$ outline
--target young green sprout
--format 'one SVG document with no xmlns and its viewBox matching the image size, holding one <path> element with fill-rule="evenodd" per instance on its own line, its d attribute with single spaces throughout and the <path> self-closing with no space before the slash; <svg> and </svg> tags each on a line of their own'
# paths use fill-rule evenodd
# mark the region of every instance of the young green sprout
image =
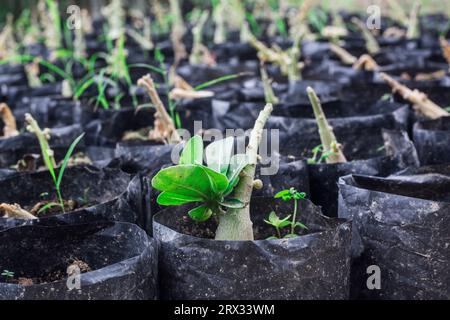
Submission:
<svg viewBox="0 0 450 320">
<path fill-rule="evenodd" d="M 200 136 L 195 136 L 187 142 L 180 157 L 179 164 L 161 170 L 152 178 L 152 186 L 161 192 L 157 199 L 158 203 L 162 205 L 180 205 L 193 202 L 201 204 L 188 212 L 189 216 L 196 221 L 205 221 L 214 215 L 220 220 L 216 232 L 216 240 L 254 240 L 253 231 L 249 208 L 250 199 L 254 185 L 254 179 L 257 160 L 257 153 L 262 137 L 264 126 L 272 111 L 272 104 L 267 104 L 261 112 L 250 135 L 250 140 L 245 154 L 232 154 L 234 142 L 232 137 L 216 141 L 207 146 L 205 150 L 206 165 L 203 164 L 203 142 Z"/>
<path fill-rule="evenodd" d="M 28 124 L 27 129 L 30 132 L 34 133 L 38 139 L 43 159 L 46 166 L 53 180 L 58 200 L 57 204 L 56 202 L 51 202 L 44 206 L 46 210 L 47 209 L 55 206 L 59 206 L 64 213 L 65 211 L 65 204 L 62 196 L 61 189 L 61 184 L 64 173 L 71 156 L 77 144 L 80 142 L 84 135 L 84 132 L 73 141 L 65 155 L 61 166 L 58 171 L 58 175 L 56 175 L 56 171 L 57 167 L 56 162 L 54 157 L 54 153 L 50 146 L 48 142 L 50 139 L 50 131 L 47 129 L 41 130 L 41 129 L 36 121 L 28 112 L 25 116 L 25 120 Z"/>
<path fill-rule="evenodd" d="M 3 271 L 0 275 L 10 279 L 14 278 L 14 272 L 6 270 L 3 270 Z"/>
<path fill-rule="evenodd" d="M 315 92 L 311 87 L 307 87 L 307 93 L 312 106 L 318 127 L 323 149 L 322 154 L 328 155 L 325 159 L 327 163 L 342 163 L 347 161 L 341 149 L 341 146 L 338 142 L 334 134 L 333 129 L 329 124 L 323 111 L 320 101 Z"/>
<path fill-rule="evenodd" d="M 297 221 L 298 201 L 302 199 L 305 199 L 306 195 L 304 192 L 298 192 L 295 188 L 291 187 L 290 189 L 286 189 L 279 192 L 275 195 L 275 198 L 280 198 L 284 201 L 294 201 L 294 205 L 293 214 L 281 219 L 277 216 L 275 212 L 272 211 L 269 215 L 268 220 L 263 220 L 268 224 L 273 226 L 276 230 L 277 236 L 272 236 L 267 239 L 282 239 L 281 230 L 286 227 L 290 227 L 288 233 L 283 238 L 294 238 L 298 236 L 296 232 L 296 228 L 299 227 L 305 229 L 309 229 L 302 223 Z M 291 221 L 289 219 L 292 217 Z"/>
</svg>

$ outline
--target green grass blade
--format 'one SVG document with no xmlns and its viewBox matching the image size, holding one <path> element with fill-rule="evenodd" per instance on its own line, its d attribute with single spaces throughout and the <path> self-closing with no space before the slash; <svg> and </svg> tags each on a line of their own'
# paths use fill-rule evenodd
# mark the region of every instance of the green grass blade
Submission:
<svg viewBox="0 0 450 320">
<path fill-rule="evenodd" d="M 153 66 L 148 64 L 142 63 L 138 63 L 134 64 L 131 64 L 130 63 L 129 68 L 145 68 L 163 75 L 165 74 L 165 70 L 161 68 Z"/>
<path fill-rule="evenodd" d="M 56 186 L 57 190 L 59 190 L 63 175 L 66 168 L 69 160 L 76 146 L 84 136 L 86 134 L 84 133 L 83 133 L 75 139 L 70 146 L 65 156 L 62 164 L 60 169 L 59 170 L 58 177 L 56 182 Z"/>
<path fill-rule="evenodd" d="M 245 76 L 251 75 L 253 73 L 249 72 L 240 72 L 242 73 L 230 74 L 232 75 L 227 75 L 220 77 L 214 79 L 203 83 L 198 85 L 193 89 L 197 91 L 216 84 L 226 81 L 234 79 Z"/>
</svg>

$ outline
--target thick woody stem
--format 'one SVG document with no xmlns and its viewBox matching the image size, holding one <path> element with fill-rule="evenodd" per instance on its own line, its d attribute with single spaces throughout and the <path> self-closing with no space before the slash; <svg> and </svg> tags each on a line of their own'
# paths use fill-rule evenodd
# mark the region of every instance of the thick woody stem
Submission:
<svg viewBox="0 0 450 320">
<path fill-rule="evenodd" d="M 181 60 L 187 56 L 187 52 L 184 43 L 182 42 L 182 38 L 185 32 L 184 24 L 178 0 L 170 0 L 170 9 L 173 19 L 171 35 L 171 39 L 174 51 L 174 65 L 177 66 Z"/>
<path fill-rule="evenodd" d="M 193 39 L 193 45 L 192 49 L 191 54 L 189 57 L 189 60 L 192 65 L 197 65 L 202 63 L 202 39 L 203 29 L 206 22 L 209 16 L 209 12 L 206 10 L 202 12 L 202 13 L 195 25 L 192 29 Z"/>
<path fill-rule="evenodd" d="M 343 63 L 347 65 L 352 65 L 357 62 L 357 58 L 354 56 L 349 52 L 343 48 L 336 44 L 332 43 L 330 43 L 330 49 L 342 62 Z"/>
<path fill-rule="evenodd" d="M 223 3 L 224 0 L 219 0 L 213 12 L 213 19 L 215 23 L 214 38 L 214 43 L 217 44 L 221 44 L 225 42 L 226 40 L 225 19 L 225 15 L 223 14 L 225 9 L 225 7 Z"/>
<path fill-rule="evenodd" d="M 175 127 L 173 120 L 167 112 L 156 90 L 153 80 L 150 75 L 146 75 L 138 80 L 137 85 L 144 88 L 147 92 L 150 97 L 152 103 L 156 109 L 154 130 L 159 130 L 163 132 L 157 132 L 157 136 L 170 143 L 177 143 L 181 141 L 181 139 Z"/>
<path fill-rule="evenodd" d="M 261 111 L 252 130 L 246 152 L 248 164 L 241 173 L 239 182 L 234 191 L 233 198 L 237 199 L 246 204 L 245 207 L 238 209 L 229 209 L 226 213 L 219 216 L 219 224 L 216 233 L 215 240 L 235 240 L 250 241 L 254 240 L 253 229 L 253 225 L 250 216 L 250 201 L 254 184 L 254 179 L 258 155 L 258 150 L 262 137 L 264 127 L 273 109 L 272 104 L 266 104 L 265 108 Z"/>
<path fill-rule="evenodd" d="M 313 109 L 317 124 L 318 125 L 320 138 L 323 146 L 324 152 L 330 154 L 326 159 L 326 163 L 343 163 L 347 161 L 341 149 L 341 145 L 338 143 L 333 131 L 333 129 L 329 124 L 323 111 L 320 101 L 315 92 L 311 87 L 307 87 L 307 93 Z"/>
<path fill-rule="evenodd" d="M 265 67 L 263 62 L 261 60 L 260 69 L 261 77 L 263 85 L 265 98 L 265 102 L 268 103 L 273 104 L 277 104 L 279 103 L 279 99 L 278 99 L 273 91 L 273 89 L 271 84 L 271 80 L 268 75 Z"/>
<path fill-rule="evenodd" d="M 409 39 L 417 38 L 419 35 L 419 28 L 418 13 L 420 9 L 421 5 L 419 0 L 416 0 L 414 3 L 412 8 L 410 14 L 408 22 L 408 27 L 406 37 Z"/>
<path fill-rule="evenodd" d="M 30 132 L 34 133 L 38 139 L 40 146 L 40 148 L 43 154 L 43 159 L 45 159 L 44 152 L 46 152 L 54 169 L 55 167 L 56 169 L 56 163 L 53 150 L 50 147 L 48 142 L 50 139 L 50 134 L 49 129 L 47 129 L 41 130 L 41 129 L 35 119 L 29 113 L 25 113 L 25 120 L 28 124 L 27 129 Z"/>
<path fill-rule="evenodd" d="M 355 17 L 353 17 L 351 21 L 358 27 L 363 34 L 364 39 L 365 37 L 366 47 L 367 51 L 372 55 L 377 54 L 380 50 L 379 44 L 378 43 L 376 39 L 370 31 L 363 22 L 359 19 Z"/>
<path fill-rule="evenodd" d="M 423 115 L 431 119 L 436 119 L 445 116 L 449 116 L 450 113 L 443 109 L 432 101 L 422 92 L 416 89 L 412 90 L 398 82 L 386 73 L 380 73 L 381 78 L 391 87 L 393 92 L 396 92 L 402 96 L 406 100 L 413 104 L 413 108 L 418 111 Z"/>
<path fill-rule="evenodd" d="M 397 1 L 398 0 L 387 0 L 388 5 L 392 8 L 391 9 L 390 12 L 393 17 L 405 26 L 407 26 L 409 21 L 409 20 L 406 13 L 403 8 Z"/>
</svg>

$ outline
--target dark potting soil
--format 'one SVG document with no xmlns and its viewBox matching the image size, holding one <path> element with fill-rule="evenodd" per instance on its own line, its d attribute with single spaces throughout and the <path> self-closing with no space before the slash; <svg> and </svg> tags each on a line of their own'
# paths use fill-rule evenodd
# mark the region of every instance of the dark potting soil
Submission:
<svg viewBox="0 0 450 320">
<path fill-rule="evenodd" d="M 61 280 L 67 278 L 67 272 L 68 268 L 78 267 L 81 273 L 92 271 L 88 264 L 82 260 L 75 258 L 70 258 L 65 261 L 59 265 L 55 266 L 53 270 L 49 271 L 47 274 L 37 277 L 29 277 L 24 274 L 16 274 L 12 277 L 6 277 L 6 283 L 16 284 L 25 286 L 42 284 L 49 283 Z"/>
<path fill-rule="evenodd" d="M 158 295 L 157 282 L 157 243 L 135 224 L 114 222 L 97 222 L 90 223 L 55 226 L 34 225 L 11 228 L 0 232 L 0 249 L 2 256 L 0 263 L 0 274 L 7 270 L 13 274 L 13 279 L 0 275 L 0 300 L 103 300 L 156 299 Z M 68 285 L 75 285 L 77 277 L 80 286 L 71 289 Z M 81 273 L 78 278 L 78 268 Z"/>
</svg>

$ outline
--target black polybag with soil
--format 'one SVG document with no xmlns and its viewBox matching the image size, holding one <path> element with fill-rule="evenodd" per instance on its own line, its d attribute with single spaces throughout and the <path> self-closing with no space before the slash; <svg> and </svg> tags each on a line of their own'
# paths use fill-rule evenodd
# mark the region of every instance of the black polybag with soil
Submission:
<svg viewBox="0 0 450 320">
<path fill-rule="evenodd" d="M 443 117 L 435 120 L 425 120 L 415 123 L 413 130 L 413 138 L 418 154 L 420 161 L 422 165 L 428 165 L 450 163 L 450 117 Z"/>
<path fill-rule="evenodd" d="M 383 130 L 380 134 L 383 138 L 385 144 L 383 154 L 373 156 L 366 159 L 355 160 L 344 163 L 326 164 L 312 164 L 308 166 L 311 200 L 317 205 L 321 205 L 323 213 L 329 216 L 336 217 L 338 213 L 338 184 L 339 177 L 354 173 L 369 175 L 386 176 L 409 166 L 419 166 L 419 162 L 416 151 L 412 142 L 404 131 Z"/>
<path fill-rule="evenodd" d="M 449 299 L 450 277 L 448 271 L 450 260 L 449 242 L 450 210 L 450 165 L 439 165 L 417 168 L 409 168 L 386 178 L 356 175 L 341 177 L 339 184 L 339 216 L 352 220 L 353 229 L 352 242 L 352 265 L 351 298 L 362 299 Z M 381 290 L 368 290 L 366 283 L 368 276 L 366 269 L 372 265 L 379 266 L 381 273 Z"/>
<path fill-rule="evenodd" d="M 147 230 L 151 225 L 149 202 L 149 179 L 140 173 L 133 177 L 116 168 L 110 168 L 106 167 L 101 169 L 91 166 L 77 166 L 66 169 L 61 184 L 62 199 L 74 201 L 77 205 L 73 210 L 51 214 L 41 213 L 37 214 L 38 219 L 27 220 L 21 219 L 0 217 L 0 230 L 23 225 L 41 225 L 50 226 L 67 225 L 101 221 L 117 221 L 135 223 Z M 24 173 L 0 180 L 0 188 L 2 192 L 0 196 L 0 202 L 11 204 L 20 204 L 22 208 L 29 209 L 39 202 L 46 201 L 57 201 L 53 181 L 48 170 L 34 173 Z"/>
<path fill-rule="evenodd" d="M 157 243 L 137 226 L 129 223 L 105 222 L 54 227 L 36 225 L 19 227 L 0 232 L 0 251 L 2 255 L 0 269 L 12 272 L 15 280 L 0 276 L 0 300 L 152 300 L 158 298 L 157 275 Z M 74 267 L 74 262 L 78 268 Z"/>
<path fill-rule="evenodd" d="M 200 224 L 191 221 L 187 216 L 189 206 L 171 207 L 162 211 L 154 217 L 153 235 L 160 243 L 159 257 L 160 291 L 161 299 L 259 299 L 263 300 L 284 299 L 347 299 L 349 291 L 350 243 L 351 225 L 344 220 L 328 218 L 320 214 L 320 209 L 307 200 L 300 201 L 298 219 L 309 227 L 308 234 L 291 239 L 264 240 L 275 233 L 264 221 L 272 210 L 285 217 L 292 212 L 292 205 L 272 198 L 253 198 L 251 204 L 252 219 L 256 237 L 263 240 L 248 241 L 217 241 L 212 239 L 216 225 L 213 220 Z M 202 234 L 209 238 L 203 238 L 189 235 L 199 229 L 203 230 Z"/>
<path fill-rule="evenodd" d="M 38 140 L 34 133 L 25 132 L 16 136 L 5 138 L 0 138 L 0 167 L 9 167 L 14 165 L 27 154 L 36 154 L 40 155 L 41 153 Z M 62 160 L 72 142 L 79 136 L 82 134 L 82 127 L 77 124 L 68 126 L 50 129 L 51 140 L 49 140 L 49 144 L 55 154 L 55 158 Z M 84 138 L 78 145 L 79 148 L 83 148 L 85 144 Z"/>
</svg>

